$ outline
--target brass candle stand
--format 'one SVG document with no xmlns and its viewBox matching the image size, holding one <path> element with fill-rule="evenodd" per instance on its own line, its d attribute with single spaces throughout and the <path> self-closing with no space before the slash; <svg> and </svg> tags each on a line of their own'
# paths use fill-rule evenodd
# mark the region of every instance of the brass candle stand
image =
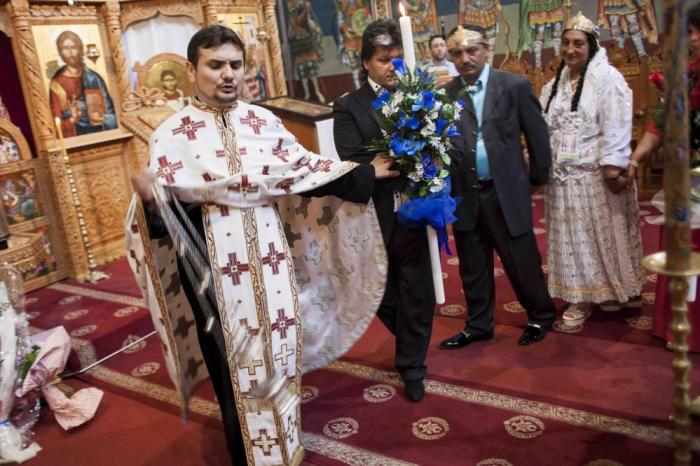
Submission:
<svg viewBox="0 0 700 466">
<path fill-rule="evenodd" d="M 692 216 L 691 203 L 689 133 L 687 75 L 687 0 L 664 0 L 666 34 L 664 51 L 666 82 L 664 96 L 664 158 L 665 226 L 666 233 L 665 250 L 643 258 L 643 266 L 650 271 L 670 277 L 668 288 L 671 298 L 671 308 L 673 315 L 670 327 L 673 338 L 674 359 L 672 364 L 674 377 L 673 415 L 674 465 L 679 466 L 689 466 L 692 460 L 691 445 L 690 415 L 691 409 L 689 374 L 691 365 L 688 355 L 688 336 L 690 332 L 687 301 L 688 278 L 700 275 L 700 254 L 691 253 L 690 225 Z"/>
<path fill-rule="evenodd" d="M 691 451 L 690 447 L 692 438 L 690 427 L 691 402 L 689 393 L 690 385 L 688 378 L 691 366 L 688 356 L 688 336 L 690 332 L 690 325 L 688 319 L 687 295 L 688 291 L 688 278 L 700 275 L 700 254 L 692 253 L 689 266 L 686 270 L 678 271 L 668 267 L 666 252 L 662 251 L 646 256 L 642 263 L 645 268 L 651 272 L 670 277 L 668 288 L 671 298 L 671 308 L 673 315 L 670 327 L 673 338 L 674 359 L 672 364 L 674 376 L 674 395 L 672 400 L 673 410 L 672 420 L 675 425 L 673 436 L 675 446 L 674 465 L 691 465 Z"/>
<path fill-rule="evenodd" d="M 56 118 L 55 122 L 56 130 L 61 146 L 61 154 L 64 165 L 75 210 L 79 225 L 80 234 L 87 258 L 88 264 L 88 274 L 84 280 L 90 283 L 95 283 L 99 281 L 110 277 L 110 275 L 102 271 L 98 270 L 94 261 L 94 257 L 83 212 L 81 203 L 72 170 L 71 162 L 66 149 L 63 136 L 60 119 Z"/>
</svg>

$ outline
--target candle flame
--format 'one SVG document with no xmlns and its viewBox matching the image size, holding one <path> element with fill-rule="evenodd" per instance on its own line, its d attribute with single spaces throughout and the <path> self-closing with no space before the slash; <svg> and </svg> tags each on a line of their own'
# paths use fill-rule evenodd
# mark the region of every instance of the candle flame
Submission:
<svg viewBox="0 0 700 466">
<path fill-rule="evenodd" d="M 55 117 L 55 123 L 56 125 L 60 125 L 60 119 L 59 117 Z"/>
<path fill-rule="evenodd" d="M 405 8 L 402 2 L 399 3 L 399 8 L 401 15 L 402 16 L 406 16 L 406 13 Z"/>
</svg>

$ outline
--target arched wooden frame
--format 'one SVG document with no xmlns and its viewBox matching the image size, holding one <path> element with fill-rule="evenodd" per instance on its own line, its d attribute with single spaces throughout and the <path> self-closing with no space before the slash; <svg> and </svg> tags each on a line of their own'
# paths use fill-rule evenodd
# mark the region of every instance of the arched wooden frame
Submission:
<svg viewBox="0 0 700 466">
<path fill-rule="evenodd" d="M 133 69 L 137 75 L 137 88 L 140 89 L 146 85 L 147 78 L 151 70 L 155 65 L 165 61 L 169 61 L 177 63 L 186 69 L 187 60 L 182 56 L 172 53 L 162 53 L 152 57 L 142 65 L 138 62 L 134 63 Z"/>
<path fill-rule="evenodd" d="M 120 3 L 121 9 L 121 15 L 120 19 L 122 30 L 125 30 L 131 23 L 148 19 L 160 14 L 167 16 L 186 16 L 191 18 L 196 21 L 198 25 L 203 26 L 205 22 L 201 6 L 199 2 L 182 2 L 178 0 L 153 0 L 142 2 L 130 2 Z"/>
<path fill-rule="evenodd" d="M 32 155 L 29 146 L 24 136 L 21 132 L 19 128 L 15 126 L 12 122 L 4 118 L 0 118 L 0 132 L 7 133 L 10 138 L 14 141 L 18 148 L 21 160 L 32 160 Z M 0 164 L 0 166 L 6 165 L 8 164 Z M 15 163 L 14 161 L 9 163 Z"/>
</svg>

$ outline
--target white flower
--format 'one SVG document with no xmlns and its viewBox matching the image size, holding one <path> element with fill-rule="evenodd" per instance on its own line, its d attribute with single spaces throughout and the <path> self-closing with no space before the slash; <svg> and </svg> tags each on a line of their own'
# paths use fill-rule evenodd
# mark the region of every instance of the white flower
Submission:
<svg viewBox="0 0 700 466">
<path fill-rule="evenodd" d="M 392 109 L 389 104 L 384 104 L 382 107 L 382 113 L 385 117 L 389 118 L 392 114 L 393 113 Z"/>
<path fill-rule="evenodd" d="M 435 124 L 434 120 L 429 119 L 424 127 L 421 129 L 420 134 L 425 138 L 427 138 L 431 136 L 435 133 Z"/>
<path fill-rule="evenodd" d="M 413 181 L 415 182 L 419 182 L 421 180 L 422 174 L 414 171 L 415 172 L 412 172 L 408 173 L 407 177 Z"/>
<path fill-rule="evenodd" d="M 430 188 L 429 187 L 430 192 L 436 193 L 441 191 L 444 187 L 444 182 L 442 179 L 435 177 L 432 181 Z"/>
</svg>

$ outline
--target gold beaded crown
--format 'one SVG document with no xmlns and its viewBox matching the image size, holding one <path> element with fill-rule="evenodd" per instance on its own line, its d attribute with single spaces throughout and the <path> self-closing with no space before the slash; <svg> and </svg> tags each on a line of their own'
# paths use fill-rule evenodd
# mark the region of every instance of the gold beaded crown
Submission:
<svg viewBox="0 0 700 466">
<path fill-rule="evenodd" d="M 472 45 L 486 43 L 482 34 L 473 30 L 463 28 L 460 24 L 456 29 L 449 37 L 447 41 L 447 45 L 448 51 L 464 45 Z"/>
<path fill-rule="evenodd" d="M 569 18 L 567 22 L 567 29 L 572 29 L 581 31 L 592 35 L 597 38 L 599 35 L 598 27 L 590 20 L 583 15 L 580 10 L 575 16 Z"/>
</svg>

